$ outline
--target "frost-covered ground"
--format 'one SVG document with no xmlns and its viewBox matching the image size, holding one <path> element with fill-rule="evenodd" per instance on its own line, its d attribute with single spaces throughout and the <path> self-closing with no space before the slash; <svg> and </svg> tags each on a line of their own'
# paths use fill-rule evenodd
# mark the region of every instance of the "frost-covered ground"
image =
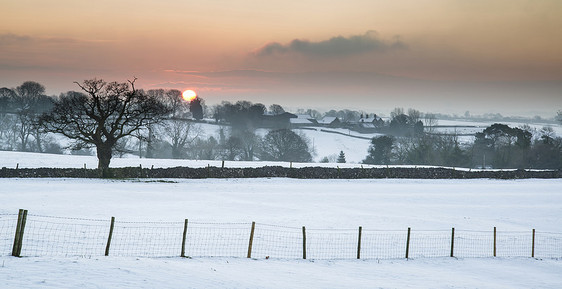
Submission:
<svg viewBox="0 0 562 289">
<path fill-rule="evenodd" d="M 134 221 L 180 221 L 187 218 L 195 222 L 256 222 L 278 225 L 314 228 L 357 228 L 389 230 L 405 230 L 408 226 L 415 230 L 444 230 L 453 227 L 460 230 L 489 230 L 495 225 L 499 230 L 526 231 L 530 230 L 559 232 L 562 221 L 562 180 L 326 180 L 258 179 L 168 180 L 174 182 L 164 183 L 153 180 L 37 179 L 0 179 L 0 214 L 14 214 L 20 208 L 29 209 L 29 214 L 104 219 L 114 216 L 119 220 Z M 562 281 L 562 261 L 550 259 L 539 260 L 531 258 L 423 258 L 387 260 L 325 260 L 218 258 L 168 258 L 94 257 L 31 257 L 17 258 L 2 256 L 0 260 L 0 288 L 302 288 L 558 288 Z"/>
</svg>

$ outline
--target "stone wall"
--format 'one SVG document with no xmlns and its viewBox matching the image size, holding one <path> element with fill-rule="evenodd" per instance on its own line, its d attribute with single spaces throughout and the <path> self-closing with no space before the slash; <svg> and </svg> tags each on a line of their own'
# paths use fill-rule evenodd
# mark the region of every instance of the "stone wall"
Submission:
<svg viewBox="0 0 562 289">
<path fill-rule="evenodd" d="M 315 167 L 292 168 L 273 166 L 266 166 L 258 168 L 220 168 L 216 167 L 196 168 L 183 167 L 165 168 L 157 168 L 153 169 L 137 167 L 113 168 L 109 169 L 113 178 L 187 178 L 191 179 L 214 178 L 268 178 L 272 177 L 310 179 L 370 179 L 393 178 L 420 179 L 466 179 L 479 178 L 502 179 L 551 178 L 562 178 L 562 170 L 533 171 L 529 170 L 485 171 L 463 171 L 451 169 L 439 168 L 330 168 Z M 53 168 L 11 169 L 3 167 L 0 171 L 0 178 L 100 178 L 100 171 L 96 169 L 75 169 Z"/>
</svg>

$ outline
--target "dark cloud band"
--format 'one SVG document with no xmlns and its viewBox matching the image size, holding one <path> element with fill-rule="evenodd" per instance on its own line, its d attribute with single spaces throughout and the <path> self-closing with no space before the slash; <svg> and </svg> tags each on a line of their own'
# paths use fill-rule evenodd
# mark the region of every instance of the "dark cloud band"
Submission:
<svg viewBox="0 0 562 289">
<path fill-rule="evenodd" d="M 298 53 L 307 55 L 328 56 L 343 56 L 352 55 L 370 52 L 380 52 L 397 49 L 404 49 L 408 46 L 397 38 L 392 41 L 387 41 L 380 39 L 375 31 L 369 31 L 362 35 L 353 35 L 348 37 L 340 36 L 333 37 L 327 40 L 316 42 L 305 40 L 296 39 L 285 45 L 277 42 L 271 42 L 253 52 L 257 56 L 266 56 L 290 53 Z"/>
</svg>

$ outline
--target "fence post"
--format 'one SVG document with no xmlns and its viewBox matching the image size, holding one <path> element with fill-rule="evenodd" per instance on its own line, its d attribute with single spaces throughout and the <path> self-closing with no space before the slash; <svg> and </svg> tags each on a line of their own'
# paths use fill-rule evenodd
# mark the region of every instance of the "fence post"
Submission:
<svg viewBox="0 0 562 289">
<path fill-rule="evenodd" d="M 412 228 L 408 227 L 407 239 L 406 246 L 406 254 L 405 256 L 407 260 L 409 257 L 409 247 L 410 241 L 411 229 Z"/>
<path fill-rule="evenodd" d="M 451 248 L 450 257 L 454 257 L 454 239 L 455 229 L 453 226 L 452 231 L 451 244 Z"/>
<path fill-rule="evenodd" d="M 107 256 L 109 255 L 109 251 L 112 237 L 114 227 L 115 217 L 111 217 L 111 221 L 109 234 L 107 243 L 105 252 L 105 256 Z"/>
<path fill-rule="evenodd" d="M 306 259 L 306 237 L 305 226 L 302 227 L 303 241 L 303 259 Z"/>
<path fill-rule="evenodd" d="M 535 258 L 535 229 L 533 229 L 533 249 L 531 251 L 531 257 L 534 258 Z"/>
<path fill-rule="evenodd" d="M 16 229 L 13 246 L 12 251 L 12 256 L 19 257 L 21 256 L 22 244 L 24 234 L 25 224 L 26 224 L 27 210 L 21 209 L 20 209 L 18 213 L 18 219 Z"/>
<path fill-rule="evenodd" d="M 12 251 L 12 256 L 18 257 L 17 253 L 17 249 L 19 242 L 19 237 L 21 229 L 21 221 L 23 213 L 23 209 L 19 209 L 16 230 L 14 238 L 13 246 Z"/>
<path fill-rule="evenodd" d="M 185 257 L 185 250 L 186 240 L 188 225 L 188 219 L 185 219 L 184 223 L 183 236 L 182 240 L 181 257 Z"/>
<path fill-rule="evenodd" d="M 362 234 L 362 228 L 363 227 L 359 226 L 358 242 L 357 251 L 357 259 L 360 259 L 361 244 Z"/>
<path fill-rule="evenodd" d="M 497 235 L 496 231 L 497 233 L 496 227 L 494 227 L 494 231 L 493 246 L 493 256 L 496 257 L 496 245 Z"/>
<path fill-rule="evenodd" d="M 253 240 L 255 228 L 255 221 L 253 222 L 252 223 L 250 235 L 248 250 L 247 254 L 247 258 L 251 258 L 251 254 L 252 250 Z"/>
<path fill-rule="evenodd" d="M 22 244 L 23 246 L 24 231 L 25 229 L 27 216 L 28 210 L 24 210 L 23 213 L 21 224 L 21 226 L 19 240 L 17 251 L 18 257 L 21 256 Z"/>
</svg>

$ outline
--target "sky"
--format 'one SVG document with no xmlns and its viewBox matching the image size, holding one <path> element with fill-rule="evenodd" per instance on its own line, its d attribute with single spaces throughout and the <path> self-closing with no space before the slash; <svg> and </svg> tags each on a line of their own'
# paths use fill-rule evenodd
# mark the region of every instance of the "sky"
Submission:
<svg viewBox="0 0 562 289">
<path fill-rule="evenodd" d="M 482 114 L 496 112 L 501 114 L 552 117 L 562 108 L 562 0 L 401 0 L 397 1 L 365 0 L 327 1 L 323 0 L 271 1 L 249 0 L 212 0 L 202 1 L 180 0 L 114 0 L 82 1 L 0 0 L 0 87 L 15 87 L 30 79 L 42 83 L 51 95 L 79 89 L 73 82 L 94 78 L 122 82 L 137 77 L 137 87 L 147 89 L 158 88 L 193 89 L 210 105 L 224 101 L 248 100 L 265 104 L 279 104 L 287 108 L 354 109 L 386 115 L 395 107 L 414 108 L 427 112 Z"/>
</svg>

